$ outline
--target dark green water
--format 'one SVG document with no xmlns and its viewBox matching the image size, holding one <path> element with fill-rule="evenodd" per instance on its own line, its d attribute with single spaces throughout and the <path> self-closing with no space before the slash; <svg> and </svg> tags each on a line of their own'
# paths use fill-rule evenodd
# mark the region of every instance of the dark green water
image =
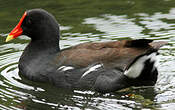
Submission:
<svg viewBox="0 0 175 110">
<path fill-rule="evenodd" d="M 40 0 L 0 0 L 0 75 L 0 109 L 6 109 L 11 110 L 15 109 L 40 110 L 56 110 L 60 109 L 62 110 L 66 109 L 71 110 L 80 110 L 84 109 L 88 110 L 99 109 L 108 110 L 112 109 L 116 110 L 145 109 L 162 109 L 173 110 L 175 107 L 175 56 L 175 0 L 95 0 L 91 1 L 87 0 L 46 0 L 48 1 Z M 7 34 L 12 30 L 18 22 L 24 11 L 33 8 L 42 8 L 53 14 L 61 25 L 61 34 L 62 34 L 60 43 L 62 48 L 68 47 L 74 45 L 85 42 L 94 41 L 103 41 L 127 39 L 138 39 L 143 38 L 152 39 L 158 41 L 167 41 L 170 43 L 162 48 L 161 48 L 158 60 L 159 75 L 157 84 L 153 87 L 132 88 L 111 94 L 100 94 L 93 91 L 81 91 L 77 90 L 71 91 L 56 88 L 50 85 L 38 83 L 26 80 L 18 75 L 18 69 L 17 67 L 19 58 L 24 48 L 30 40 L 23 36 L 8 43 L 4 42 Z"/>
</svg>

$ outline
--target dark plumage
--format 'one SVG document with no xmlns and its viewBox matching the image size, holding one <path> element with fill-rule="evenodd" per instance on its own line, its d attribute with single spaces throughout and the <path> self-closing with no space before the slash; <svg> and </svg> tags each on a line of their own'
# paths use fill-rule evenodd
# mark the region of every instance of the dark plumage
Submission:
<svg viewBox="0 0 175 110">
<path fill-rule="evenodd" d="M 35 81 L 48 82 L 52 83 L 58 87 L 70 88 L 75 89 L 75 88 L 88 89 L 94 89 L 102 93 L 115 91 L 124 88 L 131 86 L 154 85 L 157 80 L 157 76 L 158 72 L 156 67 L 154 65 L 155 61 L 154 59 L 157 54 L 158 49 L 167 42 L 152 42 L 152 40 L 141 39 L 139 40 L 127 40 L 106 42 L 94 43 L 85 43 L 74 46 L 61 50 L 60 51 L 59 42 L 60 35 L 59 30 L 59 26 L 57 22 L 53 16 L 47 12 L 41 9 L 31 9 L 33 10 L 26 11 L 17 27 L 8 35 L 7 41 L 11 39 L 15 38 L 22 34 L 27 36 L 31 38 L 29 45 L 25 49 L 19 61 L 19 71 L 22 75 L 31 80 Z M 15 30 L 19 31 L 17 35 Z"/>
</svg>

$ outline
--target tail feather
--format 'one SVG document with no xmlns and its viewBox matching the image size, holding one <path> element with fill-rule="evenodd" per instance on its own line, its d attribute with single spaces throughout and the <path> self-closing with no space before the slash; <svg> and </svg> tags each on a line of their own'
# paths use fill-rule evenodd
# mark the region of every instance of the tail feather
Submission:
<svg viewBox="0 0 175 110">
<path fill-rule="evenodd" d="M 152 42 L 148 44 L 153 48 L 157 50 L 161 47 L 169 43 L 165 41 L 160 41 L 158 42 Z"/>
<path fill-rule="evenodd" d="M 136 40 L 128 40 L 125 44 L 126 47 L 135 47 L 140 48 L 147 47 L 151 46 L 152 48 L 157 50 L 161 47 L 167 44 L 169 42 L 163 41 L 153 42 L 153 40 L 145 39 L 138 39 Z"/>
<path fill-rule="evenodd" d="M 154 40 L 144 39 L 139 39 L 135 40 L 128 40 L 125 45 L 127 47 L 135 47 L 139 48 L 148 47 L 149 46 L 149 42 L 150 43 Z"/>
</svg>

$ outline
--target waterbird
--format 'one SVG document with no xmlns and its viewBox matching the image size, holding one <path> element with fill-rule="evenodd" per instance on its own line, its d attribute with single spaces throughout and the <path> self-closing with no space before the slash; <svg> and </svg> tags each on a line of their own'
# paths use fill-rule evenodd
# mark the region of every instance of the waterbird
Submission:
<svg viewBox="0 0 175 110">
<path fill-rule="evenodd" d="M 59 88 L 76 89 L 90 90 L 94 90 L 102 93 L 113 92 L 125 88 L 132 86 L 152 86 L 156 83 L 157 79 L 158 71 L 156 65 L 156 57 L 158 53 L 159 48 L 168 43 L 167 42 L 161 41 L 157 42 L 153 42 L 153 40 L 144 39 L 128 40 L 113 41 L 103 42 L 89 42 L 83 43 L 63 49 L 60 49 L 59 43 L 60 37 L 60 32 L 59 25 L 53 15 L 42 9 L 33 9 L 25 11 L 25 12 L 17 25 L 10 33 L 6 39 L 6 43 L 7 42 L 21 35 L 25 35 L 32 39 L 24 50 L 20 58 L 18 68 L 19 66 L 19 73 L 29 80 L 43 82 L 48 82 L 54 85 Z"/>
</svg>

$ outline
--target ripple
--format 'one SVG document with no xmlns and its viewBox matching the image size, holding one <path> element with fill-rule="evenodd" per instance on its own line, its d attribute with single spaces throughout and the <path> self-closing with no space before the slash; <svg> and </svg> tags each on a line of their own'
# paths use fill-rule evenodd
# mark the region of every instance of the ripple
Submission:
<svg viewBox="0 0 175 110">
<path fill-rule="evenodd" d="M 87 24 L 93 24 L 95 29 L 96 29 L 101 32 L 104 32 L 108 37 L 111 36 L 119 36 L 120 38 L 125 37 L 134 38 L 138 38 L 149 37 L 146 35 L 140 33 L 143 31 L 143 27 L 136 25 L 134 22 L 135 19 L 128 19 L 126 15 L 121 16 L 111 15 L 103 15 L 102 18 L 92 17 L 94 18 L 86 18 L 84 22 L 82 23 Z"/>
<path fill-rule="evenodd" d="M 175 30 L 175 22 L 167 22 L 175 19 L 175 8 L 171 8 L 168 13 L 156 12 L 151 15 L 144 13 L 139 13 L 132 15 L 135 17 L 131 17 L 128 15 L 102 14 L 102 15 L 94 17 L 85 18 L 81 25 L 86 25 L 91 26 L 100 33 L 82 33 L 78 31 L 75 33 L 71 32 L 75 27 L 71 26 L 61 26 L 61 30 L 63 30 L 63 32 L 60 43 L 62 48 L 64 48 L 81 43 L 95 41 L 104 41 L 126 39 L 138 39 L 142 38 L 151 39 L 158 41 L 168 41 L 169 44 L 161 48 L 160 52 L 160 56 L 158 58 L 160 62 L 158 63 L 159 73 L 158 80 L 156 85 L 152 91 L 153 93 L 149 94 L 152 98 L 148 97 L 147 90 L 143 92 L 143 98 L 145 97 L 154 102 L 161 108 L 159 109 L 172 109 L 174 105 L 175 93 L 175 71 L 174 67 L 175 63 Z M 20 42 L 27 41 L 30 39 L 25 36 L 21 36 L 17 41 L 18 43 L 9 43 L 0 45 L 0 70 L 1 74 L 0 87 L 1 85 L 0 94 L 0 101 L 3 102 L 0 106 L 0 109 L 20 109 L 19 105 L 33 109 L 31 106 L 47 109 L 88 109 L 101 109 L 105 110 L 114 109 L 119 109 L 123 110 L 148 108 L 151 106 L 143 106 L 142 101 L 135 99 L 126 98 L 122 98 L 122 95 L 132 94 L 136 93 L 140 95 L 143 89 L 128 91 L 113 95 L 110 94 L 100 95 L 92 91 L 85 91 L 75 90 L 68 93 L 62 89 L 56 88 L 49 85 L 32 82 L 21 78 L 18 73 L 18 61 L 20 57 L 22 52 L 27 44 L 25 43 L 19 43 Z M 1 33 L 0 36 L 6 37 L 9 34 L 5 34 Z M 155 89 L 156 95 L 154 96 L 154 91 Z M 67 30 L 71 30 L 68 33 Z M 153 105 L 155 109 L 154 103 L 153 104 Z"/>
</svg>

